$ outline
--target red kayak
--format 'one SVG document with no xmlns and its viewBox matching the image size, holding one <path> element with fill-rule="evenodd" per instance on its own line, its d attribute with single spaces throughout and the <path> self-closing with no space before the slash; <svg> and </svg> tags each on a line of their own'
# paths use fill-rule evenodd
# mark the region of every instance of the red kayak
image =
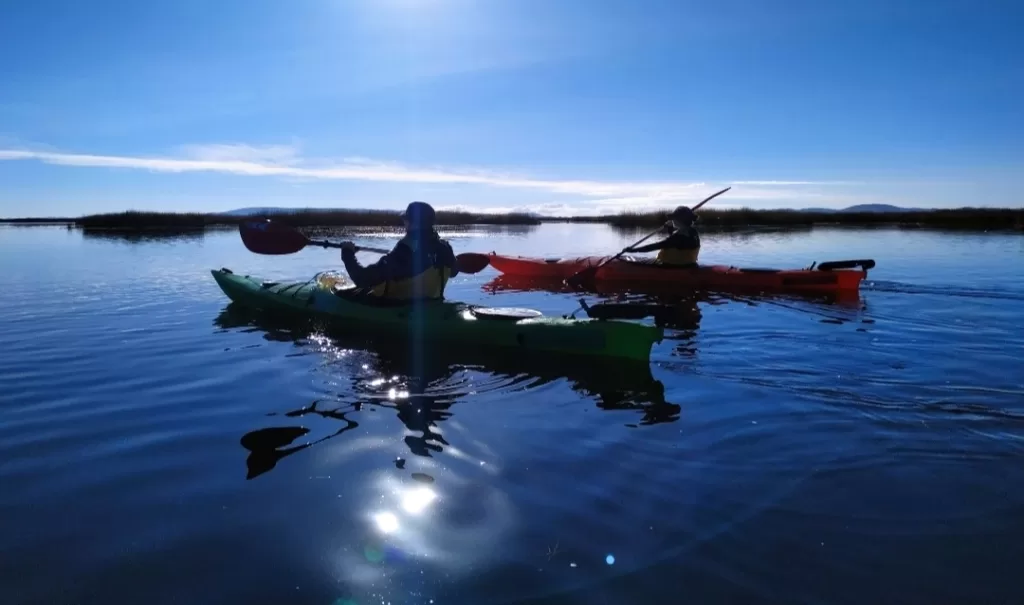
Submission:
<svg viewBox="0 0 1024 605">
<path fill-rule="evenodd" d="M 690 268 L 668 266 L 647 260 L 632 259 L 624 255 L 600 268 L 593 279 L 599 283 L 643 286 L 647 284 L 658 287 L 675 286 L 694 288 L 716 288 L 828 294 L 857 291 L 868 270 L 876 265 L 871 259 L 826 262 L 803 269 L 778 269 L 744 268 L 721 265 L 706 265 Z M 597 265 L 610 257 L 541 258 L 502 256 L 492 252 L 488 256 L 492 267 L 508 275 L 534 279 L 565 280 L 585 268 Z"/>
</svg>

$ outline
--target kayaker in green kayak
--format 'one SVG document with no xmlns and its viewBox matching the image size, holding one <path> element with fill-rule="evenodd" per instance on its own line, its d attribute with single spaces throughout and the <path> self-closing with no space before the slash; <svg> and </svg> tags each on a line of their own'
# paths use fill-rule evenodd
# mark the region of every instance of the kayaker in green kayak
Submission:
<svg viewBox="0 0 1024 605">
<path fill-rule="evenodd" d="M 356 246 L 351 242 L 342 242 L 341 256 L 348 274 L 354 284 L 373 296 L 395 300 L 426 299 L 441 299 L 448 280 L 458 274 L 457 262 L 451 245 L 440 237 L 434 228 L 435 210 L 428 204 L 417 200 L 409 204 L 402 216 L 406 229 L 406 234 L 391 251 L 373 264 L 362 266 L 355 256 Z"/>
<path fill-rule="evenodd" d="M 668 233 L 668 237 L 660 241 L 647 245 L 627 248 L 626 252 L 639 253 L 659 251 L 654 263 L 676 266 L 696 266 L 701 245 L 699 234 L 695 226 L 697 218 L 695 213 L 687 206 L 679 206 L 673 211 L 665 225 L 664 231 Z"/>
</svg>

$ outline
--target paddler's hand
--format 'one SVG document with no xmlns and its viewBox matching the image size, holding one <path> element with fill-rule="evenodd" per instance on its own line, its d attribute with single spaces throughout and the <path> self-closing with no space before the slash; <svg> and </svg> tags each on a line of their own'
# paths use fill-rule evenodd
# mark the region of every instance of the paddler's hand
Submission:
<svg viewBox="0 0 1024 605">
<path fill-rule="evenodd" d="M 353 253 L 357 251 L 357 246 L 353 242 L 349 241 L 344 241 L 339 244 L 341 248 L 342 253 L 349 251 L 353 252 Z"/>
<path fill-rule="evenodd" d="M 662 226 L 662 231 L 668 234 L 670 234 L 676 230 L 672 221 L 668 221 Z"/>
</svg>

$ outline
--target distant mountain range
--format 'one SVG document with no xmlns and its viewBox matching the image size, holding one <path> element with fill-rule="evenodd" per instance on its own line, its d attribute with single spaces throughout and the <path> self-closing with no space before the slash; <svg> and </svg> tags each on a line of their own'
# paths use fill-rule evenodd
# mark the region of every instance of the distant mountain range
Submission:
<svg viewBox="0 0 1024 605">
<path fill-rule="evenodd" d="M 905 212 L 917 210 L 919 211 L 928 209 L 918 209 L 904 208 L 886 204 L 859 204 L 840 209 L 818 208 L 814 208 L 800 209 L 805 212 L 826 213 L 858 213 L 875 212 L 879 213 L 898 212 Z"/>
</svg>

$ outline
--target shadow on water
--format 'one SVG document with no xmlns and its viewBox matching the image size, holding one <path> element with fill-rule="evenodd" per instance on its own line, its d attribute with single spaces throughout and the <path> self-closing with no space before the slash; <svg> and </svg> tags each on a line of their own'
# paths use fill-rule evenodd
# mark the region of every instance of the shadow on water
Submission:
<svg viewBox="0 0 1024 605">
<path fill-rule="evenodd" d="M 365 352 L 363 368 L 379 378 L 368 383 L 351 376 L 350 366 L 338 369 L 350 382 L 350 388 L 331 402 L 328 397 L 282 415 L 291 419 L 311 415 L 342 422 L 344 426 L 323 438 L 292 445 L 310 432 L 308 428 L 293 425 L 265 428 L 247 433 L 240 442 L 249 452 L 247 477 L 251 479 L 274 468 L 280 459 L 359 427 L 356 414 L 370 408 L 393 410 L 402 424 L 411 432 L 404 440 L 412 455 L 428 457 L 449 445 L 435 427 L 451 417 L 454 403 L 475 400 L 497 391 L 525 391 L 561 381 L 603 411 L 639 411 L 640 419 L 626 425 L 633 428 L 677 421 L 682 407 L 666 401 L 664 384 L 653 376 L 649 364 L 594 360 L 574 360 L 552 354 L 503 354 L 490 348 L 467 346 L 442 346 L 432 342 L 426 347 L 411 347 L 400 339 L 384 340 L 333 331 L 323 334 L 310 322 L 273 318 L 230 302 L 213 322 L 220 329 L 260 332 L 266 340 L 322 349 L 326 337 L 332 349 Z M 477 372 L 485 374 L 484 387 L 467 384 L 464 373 Z"/>
</svg>

